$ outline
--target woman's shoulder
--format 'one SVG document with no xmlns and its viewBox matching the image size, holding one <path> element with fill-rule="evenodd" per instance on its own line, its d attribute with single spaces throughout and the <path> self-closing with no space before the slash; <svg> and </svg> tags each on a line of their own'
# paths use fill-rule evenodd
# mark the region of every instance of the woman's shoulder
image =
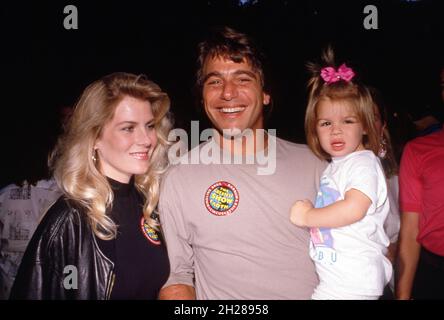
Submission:
<svg viewBox="0 0 444 320">
<path fill-rule="evenodd" d="M 62 234 L 68 229 L 72 229 L 75 225 L 79 225 L 84 219 L 82 209 L 73 201 L 69 199 L 62 195 L 55 202 L 47 211 L 43 217 L 35 233 L 39 233 L 49 241 Z"/>
<path fill-rule="evenodd" d="M 79 215 L 81 210 L 80 206 L 76 204 L 73 200 L 67 198 L 66 196 L 62 195 L 55 201 L 53 205 L 49 207 L 42 221 L 45 219 L 52 221 L 58 221 L 66 219 L 74 215 Z"/>
</svg>

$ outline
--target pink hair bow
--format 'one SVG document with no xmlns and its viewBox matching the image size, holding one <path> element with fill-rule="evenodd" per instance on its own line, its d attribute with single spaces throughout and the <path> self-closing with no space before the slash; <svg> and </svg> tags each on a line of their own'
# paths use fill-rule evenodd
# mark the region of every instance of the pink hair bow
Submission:
<svg viewBox="0 0 444 320">
<path fill-rule="evenodd" d="M 351 68 L 347 67 L 345 63 L 344 63 L 336 70 L 332 67 L 326 67 L 321 70 L 321 76 L 326 83 L 328 84 L 336 82 L 340 80 L 349 81 L 355 76 L 355 74 Z"/>
</svg>

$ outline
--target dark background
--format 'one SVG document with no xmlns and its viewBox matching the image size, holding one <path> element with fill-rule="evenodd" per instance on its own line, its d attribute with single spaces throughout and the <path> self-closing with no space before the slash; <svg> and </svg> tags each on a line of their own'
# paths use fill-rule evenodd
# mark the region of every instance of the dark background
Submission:
<svg viewBox="0 0 444 320">
<path fill-rule="evenodd" d="M 73 105 L 85 87 L 90 83 L 108 73 L 119 71 L 143 73 L 156 82 L 170 95 L 176 126 L 189 130 L 191 120 L 205 120 L 195 101 L 193 90 L 196 54 L 195 46 L 211 26 L 226 24 L 246 32 L 255 37 L 267 55 L 271 73 L 266 76 L 271 85 L 274 108 L 268 127 L 277 129 L 278 136 L 296 142 L 304 142 L 303 122 L 308 74 L 305 70 L 305 63 L 319 58 L 322 48 L 331 43 L 337 51 L 337 60 L 350 62 L 365 82 L 380 89 L 392 112 L 401 115 L 409 110 L 420 109 L 437 102 L 438 72 L 443 57 L 444 21 L 443 1 L 406 1 L 396 0 L 374 1 L 310 1 L 254 0 L 242 6 L 238 1 L 195 0 L 181 1 L 53 1 L 17 1 L 0 3 L 1 67 L 1 114 L 2 165 L 0 171 L 0 187 L 30 172 L 40 172 L 48 150 L 53 146 L 60 131 L 60 107 Z M 76 5 L 79 16 L 79 30 L 64 30 L 63 23 L 65 16 L 63 10 L 66 5 Z M 378 8 L 378 30 L 367 30 L 363 27 L 364 7 L 370 3 Z M 391 122 L 395 134 L 406 137 L 404 124 Z M 206 128 L 202 122 L 200 129 Z"/>
</svg>

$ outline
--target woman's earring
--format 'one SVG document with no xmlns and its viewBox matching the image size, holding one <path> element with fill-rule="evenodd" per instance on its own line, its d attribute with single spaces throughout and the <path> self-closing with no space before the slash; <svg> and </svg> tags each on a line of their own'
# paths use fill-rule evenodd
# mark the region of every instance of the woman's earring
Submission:
<svg viewBox="0 0 444 320">
<path fill-rule="evenodd" d="M 387 151 L 386 145 L 387 143 L 384 137 L 382 137 L 379 148 L 378 153 L 378 157 L 382 159 L 384 159 L 386 157 Z"/>
<path fill-rule="evenodd" d="M 97 149 L 93 149 L 93 152 L 92 157 L 91 157 L 94 163 L 98 160 L 97 159 L 96 155 Z"/>
</svg>

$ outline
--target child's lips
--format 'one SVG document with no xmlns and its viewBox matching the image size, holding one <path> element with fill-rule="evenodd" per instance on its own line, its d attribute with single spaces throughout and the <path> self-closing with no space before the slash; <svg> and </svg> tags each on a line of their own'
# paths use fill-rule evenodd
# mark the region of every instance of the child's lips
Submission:
<svg viewBox="0 0 444 320">
<path fill-rule="evenodd" d="M 335 151 L 340 151 L 345 147 L 345 143 L 341 141 L 336 141 L 331 143 L 332 149 Z"/>
</svg>

